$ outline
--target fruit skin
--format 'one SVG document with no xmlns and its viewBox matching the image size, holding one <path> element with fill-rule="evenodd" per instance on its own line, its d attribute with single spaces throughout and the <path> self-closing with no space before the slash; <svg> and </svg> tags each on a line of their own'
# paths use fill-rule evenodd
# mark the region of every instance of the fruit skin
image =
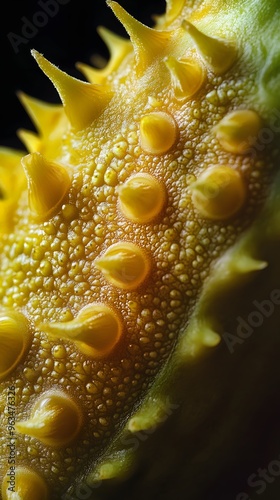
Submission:
<svg viewBox="0 0 280 500">
<path fill-rule="evenodd" d="M 221 387 L 221 383 L 220 378 L 223 379 L 225 373 L 231 372 L 235 368 L 240 370 L 240 361 L 239 357 L 237 363 L 237 358 L 235 358 L 235 362 L 232 361 L 232 366 L 228 364 L 228 359 L 225 355 L 224 350 L 220 349 L 222 350 L 222 355 L 220 353 L 221 359 L 218 354 L 208 354 L 211 360 L 206 359 L 206 360 L 203 364 L 201 363 L 197 366 L 195 362 L 193 366 L 187 367 L 185 370 L 184 368 L 181 374 L 179 371 L 181 379 L 186 380 L 193 380 L 195 374 L 197 374 L 196 382 L 198 387 L 195 386 L 199 395 L 199 389 L 202 393 L 201 399 L 206 399 L 207 394 L 210 392 L 212 398 L 216 390 L 217 397 L 220 398 L 223 393 L 227 392 L 224 387 Z M 181 393 L 181 389 L 177 389 L 179 393 L 177 398 L 176 388 L 171 386 L 169 394 L 172 393 L 172 401 L 175 395 L 175 401 L 178 400 L 181 405 L 181 400 L 184 399 Z M 256 250 L 258 250 L 265 244 L 259 242 L 255 234 L 254 236 L 253 242 L 251 245 L 256 253 L 256 254 L 260 253 Z M 263 296 L 269 296 L 270 289 L 271 283 L 271 277 L 269 274 L 267 288 L 262 289 L 268 292 Z M 240 393 L 243 388 L 241 383 L 241 390 L 239 392 L 237 386 L 235 389 L 235 394 L 237 394 L 237 403 L 240 405 L 240 401 L 238 403 L 238 399 L 240 399 Z M 231 304 L 230 313 L 233 317 L 234 320 L 237 314 L 233 315 L 232 306 L 233 300 L 232 298 Z M 191 388 L 192 396 L 195 400 L 195 391 L 193 386 Z M 246 371 L 246 376 L 243 376 L 243 380 L 240 375 L 241 382 L 243 382 L 244 379 L 249 380 Z M 217 302 L 221 303 L 220 302 L 221 298 L 218 302 L 216 297 L 214 297 L 215 306 L 217 307 Z M 268 244 L 268 249 L 265 253 L 269 252 L 267 254 L 273 253 L 270 248 Z M 258 258 L 264 259 L 267 255 L 258 255 Z M 152 436 L 147 442 L 150 443 L 155 441 Z M 271 257 L 272 267 L 276 267 L 277 261 L 273 266 L 273 258 L 269 255 Z M 220 371 L 217 371 L 217 365 L 224 368 L 224 372 L 220 367 Z M 277 278 L 272 284 L 275 284 L 274 288 L 277 288 Z M 198 426 L 199 419 L 197 418 L 195 423 L 195 427 Z M 147 461 L 151 451 L 149 448 L 149 454 L 145 455 Z M 189 423 L 189 433 L 191 433 L 192 426 Z M 228 304 L 229 298 L 227 295 L 225 303 Z M 226 430 L 225 433 L 228 437 L 230 434 L 230 432 Z M 270 241 L 266 234 L 264 239 Z M 184 381 L 184 385 L 183 389 L 186 389 L 186 384 Z M 262 98 L 265 103 L 265 99 L 263 99 L 263 92 L 261 92 Z M 276 239 L 276 244 L 273 240 L 273 245 L 277 244 L 277 237 Z M 205 387 L 205 380 L 209 381 Z M 250 360 L 250 352 L 248 355 L 246 351 L 247 356 L 249 356 L 249 362 Z M 180 414 L 183 415 L 183 410 L 180 410 Z M 251 362 L 254 366 L 254 361 L 252 358 Z M 165 392 L 168 388 L 168 385 L 166 384 Z M 190 405 L 190 401 L 188 401 L 186 406 Z M 207 407 L 207 413 L 209 413 L 209 407 Z M 254 292 L 253 290 L 253 299 L 255 299 Z M 176 409 L 175 407 L 174 416 L 176 415 Z M 263 276 L 261 283 L 263 287 Z M 236 300 L 236 298 L 234 295 L 234 304 Z M 262 341 L 260 341 L 260 346 L 262 346 Z M 150 485 L 150 491 L 152 491 L 152 487 Z M 236 429 L 238 429 L 238 425 L 236 424 Z M 214 411 L 215 417 L 217 412 Z M 239 278 L 237 278 L 237 282 L 239 282 Z M 248 387 L 250 386 L 249 381 L 248 382 Z M 273 97 L 270 96 L 271 101 Z M 247 366 L 247 359 L 245 362 Z M 215 369 L 212 368 L 214 364 Z M 181 424 L 180 429 L 183 428 Z M 189 441 L 191 439 L 187 436 Z M 236 349 L 239 347 L 237 344 Z M 249 300 L 249 306 L 251 303 Z M 248 313 L 250 313 L 250 307 Z M 274 316 L 273 319 L 277 319 Z M 252 411 L 252 409 L 246 411 Z M 220 352 L 219 349 L 218 347 L 218 352 Z M 249 351 L 249 348 L 246 349 Z M 261 378 L 261 375 L 258 377 Z M 176 406 L 176 403 L 173 404 Z M 274 211 L 276 210 L 274 207 Z M 240 293 L 240 289 L 239 291 L 238 293 Z M 238 314 L 239 312 L 237 308 Z M 228 354 L 227 350 L 226 354 Z M 171 364 L 170 366 L 172 366 L 172 362 Z M 216 384 L 215 386 L 214 381 Z M 192 494 L 195 495 L 195 493 Z M 271 263 L 270 266 L 271 268 Z M 253 274 L 254 276 L 254 271 Z M 218 317 L 218 312 L 217 315 Z M 246 317 L 248 316 L 243 316 Z M 249 344 L 244 344 L 247 345 Z M 277 343 L 276 346 L 277 348 Z M 234 355 L 235 357 L 235 352 Z M 245 353 L 244 356 L 245 358 Z M 208 367 L 208 372 L 207 370 Z M 212 381 L 212 386 L 211 384 Z M 182 405 L 183 407 L 183 402 Z M 203 415 L 203 410 L 202 413 Z"/>
</svg>

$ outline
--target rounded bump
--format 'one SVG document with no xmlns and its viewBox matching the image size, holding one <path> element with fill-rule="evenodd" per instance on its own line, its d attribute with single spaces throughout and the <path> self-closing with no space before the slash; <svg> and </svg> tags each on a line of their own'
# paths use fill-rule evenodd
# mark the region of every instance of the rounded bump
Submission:
<svg viewBox="0 0 280 500">
<path fill-rule="evenodd" d="M 51 447 L 62 447 L 67 445 L 75 439 L 81 430 L 83 419 L 82 413 L 76 402 L 66 394 L 61 391 L 50 390 L 43 394 L 39 398 L 32 407 L 29 420 L 17 422 L 15 426 L 17 432 L 35 437 L 44 444 Z"/>
<path fill-rule="evenodd" d="M 95 261 L 96 267 L 98 267 L 103 273 L 108 282 L 117 287 L 126 290 L 134 290 L 143 284 L 150 272 L 151 266 L 150 260 L 144 251 L 139 246 L 129 242 L 120 242 L 110 246 L 103 255 Z"/>
<path fill-rule="evenodd" d="M 165 64 L 170 72 L 173 89 L 175 97 L 179 100 L 188 99 L 192 97 L 200 90 L 204 83 L 206 78 L 206 73 L 201 63 L 196 59 L 184 59 L 176 60 L 172 55 L 165 59 Z"/>
<path fill-rule="evenodd" d="M 244 203 L 246 198 L 246 189 L 244 181 L 240 173 L 228 166 L 216 166 L 206 170 L 190 187 L 192 194 L 192 200 L 195 207 L 201 216 L 208 219 L 217 220 L 225 220 L 236 214 L 240 210 Z"/>
<path fill-rule="evenodd" d="M 177 126 L 173 117 L 165 112 L 159 111 L 157 112 L 149 113 L 142 117 L 140 121 L 140 141 L 141 147 L 146 153 L 157 155 L 163 154 L 169 151 L 175 144 L 177 137 Z"/>
<path fill-rule="evenodd" d="M 28 186 L 29 206 L 32 214 L 39 220 L 47 220 L 60 208 L 64 198 L 69 190 L 71 183 L 70 177 L 66 169 L 60 165 L 48 161 L 38 152 L 34 152 L 22 158 L 22 165 L 28 181 Z"/>
<path fill-rule="evenodd" d="M 30 329 L 27 320 L 24 315 L 16 311 L 7 309 L 0 312 L 0 350 L 1 354 L 0 361 L 0 380 L 5 379 L 17 366 L 22 360 L 29 346 L 30 340 Z"/>
<path fill-rule="evenodd" d="M 36 472 L 26 467 L 20 466 L 15 467 L 15 475 L 14 473 L 15 480 L 15 484 L 12 488 L 10 483 L 13 479 L 10 473 L 11 469 L 6 473 L 3 479 L 1 491 L 2 495 L 2 500 L 50 500 L 50 497 L 47 486 L 44 479 Z"/>
<path fill-rule="evenodd" d="M 128 179 L 118 189 L 120 208 L 123 214 L 128 219 L 139 224 L 150 222 L 156 218 L 161 212 L 166 201 L 166 193 L 164 185 L 153 176 L 145 173 L 140 173 L 133 175 Z"/>
<path fill-rule="evenodd" d="M 214 132 L 219 142 L 225 151 L 237 154 L 241 154 L 246 153 L 250 147 L 254 146 L 262 125 L 262 121 L 257 112 L 247 109 L 242 110 L 236 110 L 229 113 L 222 119 L 214 129 Z"/>
<path fill-rule="evenodd" d="M 113 349 L 120 339 L 123 328 L 123 324 L 121 319 L 117 313 L 110 307 L 105 304 L 99 303 L 92 303 L 83 307 L 75 318 L 67 322 L 42 323 L 38 326 L 43 332 L 54 338 L 62 338 L 74 342 L 80 351 L 90 357 L 97 358 L 110 354 Z"/>
</svg>

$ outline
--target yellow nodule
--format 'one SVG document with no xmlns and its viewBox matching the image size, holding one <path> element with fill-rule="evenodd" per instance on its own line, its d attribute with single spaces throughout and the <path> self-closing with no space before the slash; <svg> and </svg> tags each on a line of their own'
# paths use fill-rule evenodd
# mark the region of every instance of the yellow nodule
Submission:
<svg viewBox="0 0 280 500">
<path fill-rule="evenodd" d="M 11 489 L 11 481 L 13 481 L 13 477 L 11 475 L 11 469 L 9 469 L 3 479 L 1 491 L 2 495 L 2 500 L 49 500 L 50 498 L 47 486 L 43 478 L 37 473 L 33 471 L 28 468 L 20 466 L 16 466 L 14 475 L 15 479 L 15 484 Z"/>
<path fill-rule="evenodd" d="M 0 312 L 0 380 L 6 378 L 9 373 L 14 370 L 21 361 L 28 348 L 30 337 L 30 333 L 28 323 L 25 317 L 19 312 L 8 309 Z"/>
<path fill-rule="evenodd" d="M 147 153 L 156 155 L 163 154 L 170 150 L 175 144 L 177 136 L 177 126 L 175 121 L 172 116 L 164 112 L 159 111 L 147 114 L 140 120 L 140 140 L 141 148 Z"/>
<path fill-rule="evenodd" d="M 171 56 L 165 60 L 165 63 L 170 72 L 173 87 L 175 96 L 178 99 L 187 99 L 192 97 L 199 91 L 203 84 L 206 76 L 205 71 L 202 65 L 196 59 L 182 60 L 178 60 Z"/>
<path fill-rule="evenodd" d="M 154 177 L 149 174 L 144 173 L 140 173 L 132 176 L 122 185 L 118 189 L 120 208 L 126 218 L 138 223 L 146 223 L 156 218 L 161 212 L 166 200 L 166 195 L 164 186 Z"/>
<path fill-rule="evenodd" d="M 96 266 L 101 270 L 108 281 L 109 282 L 119 288 L 130 290 L 138 288 L 142 284 L 149 274 L 151 266 L 150 261 L 145 252 L 138 246 L 132 243 L 126 242 L 121 242 L 110 246 L 104 254 L 104 255 L 96 260 Z"/>
<path fill-rule="evenodd" d="M 214 129 L 217 138 L 224 150 L 232 153 L 239 154 L 246 153 L 255 143 L 261 128 L 262 124 L 261 118 L 259 116 L 254 110 L 243 109 L 245 110 L 238 110 L 228 113 L 218 124 Z"/>
<path fill-rule="evenodd" d="M 224 220 L 234 215 L 240 210 L 244 203 L 246 198 L 246 189 L 244 181 L 239 172 L 227 166 L 218 166 L 207 169 L 191 186 L 193 204 L 198 211 L 200 215 L 206 218 L 214 220 Z"/>
<path fill-rule="evenodd" d="M 69 189 L 71 182 L 70 176 L 65 168 L 55 163 L 47 161 L 39 152 L 35 152 L 22 158 L 22 164 L 27 178 L 28 184 L 29 204 L 31 212 L 40 220 L 47 220 L 60 206 L 65 196 Z"/>
<path fill-rule="evenodd" d="M 41 396 L 36 402 L 32 408 L 29 420 L 17 422 L 15 426 L 17 432 L 35 437 L 47 446 L 56 447 L 62 447 L 73 441 L 78 434 L 81 428 L 83 419 L 82 414 L 79 408 L 72 398 L 60 391 L 52 391 L 50 390 Z"/>
<path fill-rule="evenodd" d="M 123 326 L 120 319 L 110 306 L 100 303 L 93 303 L 85 306 L 81 309 L 76 318 L 70 321 L 66 322 L 43 323 L 39 325 L 40 329 L 51 337 L 62 338 L 72 341 L 76 344 L 80 351 L 91 357 L 96 358 L 102 357 L 109 354 L 113 349 L 121 337 Z"/>
</svg>

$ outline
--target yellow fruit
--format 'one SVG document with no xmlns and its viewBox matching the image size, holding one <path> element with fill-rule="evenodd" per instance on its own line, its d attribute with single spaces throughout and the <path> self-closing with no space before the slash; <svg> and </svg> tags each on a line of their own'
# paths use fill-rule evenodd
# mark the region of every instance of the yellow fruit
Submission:
<svg viewBox="0 0 280 500">
<path fill-rule="evenodd" d="M 30 53 L 59 93 L 62 105 L 50 104 L 21 92 L 17 95 L 33 121 L 37 132 L 19 131 L 26 152 L 0 149 L 0 357 L 0 473 L 2 498 L 24 500 L 98 497 L 97 487 L 107 480 L 110 499 L 110 480 L 127 477 L 137 463 L 138 449 L 152 475 L 164 477 L 167 466 L 183 449 L 188 461 L 180 472 L 187 489 L 175 492 L 175 498 L 208 499 L 203 485 L 221 471 L 240 440 L 239 429 L 247 428 L 269 385 L 269 360 L 278 349 L 277 335 L 258 336 L 251 351 L 249 338 L 257 327 L 266 332 L 265 318 L 271 318 L 269 333 L 279 324 L 278 256 L 279 246 L 279 132 L 280 102 L 279 35 L 280 9 L 278 0 L 229 0 L 166 0 L 166 14 L 157 17 L 153 28 L 138 21 L 114 0 L 106 2 L 127 31 L 130 41 L 99 27 L 111 56 L 106 68 L 99 69 L 80 62 L 76 65 L 89 81 L 71 76 L 34 48 Z M 266 375 L 258 398 L 246 396 Z M 205 471 L 198 480 L 201 463 Z M 263 290 L 263 298 L 253 293 Z M 231 333 L 237 317 L 236 333 Z"/>
</svg>

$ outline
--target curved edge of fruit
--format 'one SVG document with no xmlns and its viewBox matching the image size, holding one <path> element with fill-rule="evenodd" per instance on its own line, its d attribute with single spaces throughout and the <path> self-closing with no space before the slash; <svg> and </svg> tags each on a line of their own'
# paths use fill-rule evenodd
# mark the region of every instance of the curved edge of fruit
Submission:
<svg viewBox="0 0 280 500">
<path fill-rule="evenodd" d="M 105 483 L 125 481 L 136 469 L 140 449 L 151 434 L 155 434 L 165 421 L 175 412 L 180 411 L 181 402 L 185 399 L 185 384 L 187 373 L 204 363 L 207 359 L 211 361 L 212 354 L 218 349 L 221 342 L 224 330 L 222 316 L 231 312 L 226 310 L 230 303 L 235 300 L 246 286 L 254 286 L 255 278 L 260 272 L 264 273 L 270 267 L 270 263 L 276 255 L 275 246 L 280 243 L 280 228 L 278 214 L 280 210 L 280 175 L 277 175 L 270 194 L 264 207 L 252 226 L 242 235 L 234 246 L 230 249 L 216 262 L 208 279 L 205 283 L 199 301 L 194 309 L 188 324 L 181 333 L 174 351 L 153 385 L 149 390 L 142 402 L 124 425 L 122 430 L 104 453 L 101 459 L 90 466 L 88 472 L 82 477 L 78 478 L 69 490 L 69 495 L 81 484 L 87 485 L 93 492 L 102 487 Z M 194 417 L 192 425 L 196 427 Z"/>
</svg>

